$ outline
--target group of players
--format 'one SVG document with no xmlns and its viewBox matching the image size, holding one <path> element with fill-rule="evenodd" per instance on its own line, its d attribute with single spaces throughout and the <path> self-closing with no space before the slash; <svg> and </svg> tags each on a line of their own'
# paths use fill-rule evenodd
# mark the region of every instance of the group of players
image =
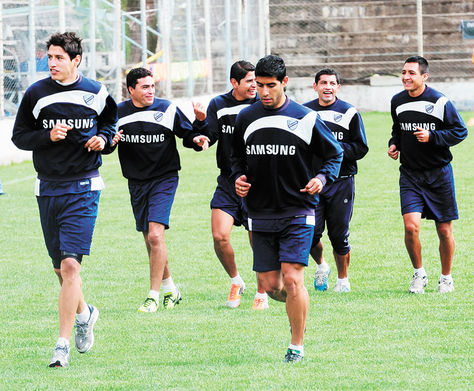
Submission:
<svg viewBox="0 0 474 391">
<path fill-rule="evenodd" d="M 143 233 L 150 264 L 150 290 L 139 312 L 156 312 L 159 307 L 161 286 L 163 290 L 163 307 L 173 309 L 183 298 L 171 276 L 164 237 L 178 183 L 180 164 L 175 135 L 181 138 L 184 146 L 200 152 L 217 142 L 217 163 L 220 173 L 211 203 L 211 221 L 215 252 L 232 282 L 226 305 L 234 309 L 239 306 L 246 285 L 238 271 L 230 238 L 233 225 L 244 225 L 248 231 L 258 285 L 252 308 L 259 311 L 268 308 L 268 297 L 285 302 L 291 329 L 291 341 L 284 358 L 284 362 L 298 362 L 304 358 L 303 343 L 309 299 L 303 277 L 310 253 L 318 265 L 313 286 L 320 291 L 328 290 L 330 267 L 324 259 L 321 238 L 326 224 L 338 274 L 334 288 L 335 292 L 349 292 L 348 268 L 350 260 L 349 227 L 354 201 L 354 176 L 357 172 L 357 161 L 367 154 L 368 148 L 361 116 L 353 106 L 337 98 L 340 87 L 339 75 L 332 69 L 323 69 L 316 74 L 313 87 L 317 94 L 316 99 L 301 106 L 284 95 L 288 79 L 283 59 L 273 55 L 264 56 L 255 66 L 245 61 L 237 61 L 230 70 L 231 91 L 213 98 L 206 109 L 199 103 L 193 103 L 196 120 L 192 124 L 175 104 L 155 97 L 155 79 L 148 69 L 134 68 L 127 74 L 126 85 L 131 98 L 117 105 L 102 85 L 81 75 L 78 71 L 82 56 L 81 40 L 73 32 L 52 35 L 47 43 L 50 76 L 31 85 L 23 97 L 14 126 L 12 140 L 19 148 L 33 151 L 33 162 L 38 175 L 35 188 L 45 243 L 61 286 L 59 298 L 59 335 L 49 367 L 67 367 L 69 362 L 69 340 L 74 324 L 76 328 L 75 343 L 80 354 L 89 351 L 94 343 L 93 329 L 99 315 L 98 308 L 85 302 L 82 292 L 80 272 L 82 257 L 89 254 L 101 190 L 104 186 L 98 171 L 102 154 L 111 153 L 117 147 L 123 175 L 128 181 L 131 202 L 137 230 Z M 425 84 L 429 66 L 423 57 L 409 57 L 401 71 L 404 90 L 392 99 L 393 126 L 388 153 L 393 160 L 400 156 L 400 197 L 405 230 L 405 243 L 415 271 L 408 291 L 423 294 L 428 279 L 422 265 L 419 231 L 422 216 L 433 219 L 439 236 L 442 273 L 438 286 L 439 293 L 454 290 L 451 274 L 454 245 L 451 222 L 458 218 L 449 148 L 467 137 L 466 126 L 450 101 Z"/>
</svg>

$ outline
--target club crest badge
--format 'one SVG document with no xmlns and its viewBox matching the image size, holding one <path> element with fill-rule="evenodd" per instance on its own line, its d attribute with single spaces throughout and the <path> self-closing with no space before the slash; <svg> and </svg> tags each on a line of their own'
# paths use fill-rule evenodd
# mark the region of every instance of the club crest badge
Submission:
<svg viewBox="0 0 474 391">
<path fill-rule="evenodd" d="M 83 96 L 83 99 L 86 104 L 90 106 L 93 102 L 95 97 L 93 94 L 88 94 Z"/>
<path fill-rule="evenodd" d="M 160 122 L 163 118 L 163 114 L 162 112 L 158 112 L 154 114 L 154 118 L 156 122 Z"/>
<path fill-rule="evenodd" d="M 334 121 L 336 122 L 340 122 L 342 118 L 342 114 L 336 113 L 338 114 L 334 114 Z"/>
<path fill-rule="evenodd" d="M 434 109 L 434 105 L 430 104 L 426 104 L 428 105 L 425 105 L 425 109 L 428 114 L 431 114 L 432 113 Z"/>
<path fill-rule="evenodd" d="M 299 123 L 298 120 L 287 120 L 287 125 L 289 129 L 293 131 L 297 128 Z"/>
</svg>

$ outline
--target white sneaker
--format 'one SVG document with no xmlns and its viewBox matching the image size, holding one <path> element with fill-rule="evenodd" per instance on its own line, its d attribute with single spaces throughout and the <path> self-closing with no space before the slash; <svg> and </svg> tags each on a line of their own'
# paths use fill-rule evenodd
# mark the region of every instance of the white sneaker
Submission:
<svg viewBox="0 0 474 391">
<path fill-rule="evenodd" d="M 265 295 L 265 298 L 256 297 L 258 296 L 256 294 L 254 300 L 252 307 L 253 310 L 264 310 L 269 308 L 268 297 L 268 295 Z"/>
<path fill-rule="evenodd" d="M 68 360 L 69 362 L 69 355 L 70 347 L 67 345 L 62 346 L 58 345 L 56 345 L 55 349 L 54 349 L 52 358 L 49 367 L 63 367 L 67 368 L 69 365 Z"/>
<path fill-rule="evenodd" d="M 440 293 L 444 293 L 453 292 L 454 290 L 454 286 L 452 278 L 449 278 L 449 279 L 443 276 L 441 276 L 438 286 L 438 292 Z"/>
<path fill-rule="evenodd" d="M 236 308 L 240 305 L 241 299 L 241 295 L 244 293 L 245 289 L 245 284 L 239 285 L 241 284 L 231 284 L 231 289 L 227 300 L 226 305 L 227 306 L 231 308 Z"/>
<path fill-rule="evenodd" d="M 338 280 L 337 281 L 334 288 L 334 292 L 350 292 L 351 289 L 350 284 L 349 282 L 345 283 Z"/>
<path fill-rule="evenodd" d="M 75 324 L 76 330 L 75 341 L 76 347 L 79 353 L 85 353 L 89 351 L 92 347 L 94 343 L 94 337 L 93 328 L 99 316 L 99 312 L 97 308 L 91 305 L 88 305 L 90 312 L 90 316 L 88 322 L 81 323 L 76 320 Z"/>
<path fill-rule="evenodd" d="M 412 279 L 409 289 L 409 293 L 414 293 L 421 294 L 425 293 L 423 289 L 427 286 L 428 280 L 427 275 L 420 275 L 416 272 L 415 274 L 414 272 Z"/>
</svg>

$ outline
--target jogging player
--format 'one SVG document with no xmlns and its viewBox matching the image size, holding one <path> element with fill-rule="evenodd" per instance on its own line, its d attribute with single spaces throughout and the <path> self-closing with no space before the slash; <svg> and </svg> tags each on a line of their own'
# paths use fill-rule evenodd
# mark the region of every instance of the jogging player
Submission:
<svg viewBox="0 0 474 391">
<path fill-rule="evenodd" d="M 231 280 L 230 292 L 226 303 L 228 307 L 235 308 L 239 306 L 241 301 L 241 295 L 245 289 L 245 284 L 239 273 L 236 265 L 234 251 L 230 242 L 230 236 L 233 225 L 239 226 L 243 225 L 248 230 L 246 207 L 242 199 L 236 195 L 234 182 L 230 179 L 231 167 L 230 157 L 231 151 L 231 143 L 237 114 L 243 109 L 254 103 L 257 99 L 256 94 L 255 67 L 247 61 L 238 61 L 233 64 L 230 70 L 230 81 L 233 87 L 231 91 L 213 98 L 209 104 L 206 113 L 200 104 L 195 104 L 194 109 L 196 116 L 195 126 L 199 129 L 204 129 L 210 140 L 210 146 L 217 142 L 216 159 L 220 174 L 217 179 L 217 187 L 210 204 L 211 208 L 211 221 L 215 252 L 221 263 Z M 256 310 L 262 310 L 268 308 L 268 296 L 260 284 L 251 307 Z M 249 238 L 251 241 L 251 235 L 249 231 Z"/>
<path fill-rule="evenodd" d="M 338 177 L 333 183 L 326 185 L 319 195 L 319 201 L 315 213 L 315 231 L 311 250 L 311 254 L 317 265 L 314 281 L 315 290 L 322 291 L 328 290 L 328 279 L 330 272 L 330 268 L 323 256 L 323 246 L 321 239 L 325 224 L 327 225 L 328 235 L 331 242 L 338 273 L 334 291 L 339 292 L 350 292 L 350 283 L 348 277 L 348 270 L 350 259 L 349 226 L 353 210 L 355 187 L 354 176 L 357 172 L 357 161 L 365 156 L 368 150 L 364 127 L 361 116 L 354 107 L 336 96 L 340 89 L 340 79 L 338 74 L 334 69 L 326 68 L 317 72 L 313 86 L 319 97 L 303 105 L 317 111 L 321 118 L 330 129 L 344 151 L 343 159 Z"/>
<path fill-rule="evenodd" d="M 284 90 L 288 82 L 285 64 L 279 56 L 268 55 L 257 62 L 255 73 L 260 101 L 241 111 L 237 117 L 235 126 L 232 153 L 232 176 L 235 180 L 235 186 L 238 196 L 246 198 L 254 257 L 254 270 L 259 273 L 259 278 L 269 296 L 276 300 L 286 302 L 286 308 L 291 328 L 291 341 L 284 362 L 299 362 L 304 356 L 303 343 L 309 298 L 304 282 L 304 268 L 307 264 L 314 230 L 314 210 L 317 200 L 316 194 L 320 192 L 326 183 L 334 180 L 338 176 L 343 151 L 330 131 L 315 112 L 286 98 Z M 318 172 L 314 172 L 311 164 L 314 156 L 322 161 Z"/>
<path fill-rule="evenodd" d="M 439 248 L 441 264 L 441 274 L 438 285 L 439 293 L 452 292 L 454 288 L 451 270 L 455 247 L 451 221 L 458 219 L 458 213 L 455 194 L 453 171 L 450 163 L 453 157 L 449 149 L 467 137 L 467 129 L 464 122 L 452 103 L 442 94 L 425 84 L 429 74 L 428 62 L 424 57 L 412 56 L 405 61 L 402 72 L 402 82 L 405 90 L 393 96 L 391 103 L 391 113 L 393 121 L 392 136 L 389 142 L 388 155 L 396 161 L 400 155 L 400 197 L 405 233 L 405 244 L 415 271 L 409 289 L 409 293 L 423 293 L 428 281 L 427 274 L 422 264 L 420 234 L 421 217 L 434 220 L 440 244 Z"/>
<path fill-rule="evenodd" d="M 76 326 L 75 344 L 78 351 L 84 353 L 90 350 L 94 342 L 93 328 L 99 316 L 97 308 L 85 302 L 82 291 L 80 272 L 83 255 L 89 255 L 95 222 L 97 216 L 100 191 L 104 186 L 98 170 L 101 163 L 101 151 L 111 146 L 117 118 L 117 106 L 103 85 L 79 74 L 77 69 L 82 59 L 81 39 L 72 32 L 52 35 L 47 43 L 50 77 L 38 81 L 28 88 L 21 102 L 14 126 L 12 140 L 19 149 L 32 150 L 34 166 L 38 173 L 35 188 L 45 243 L 61 286 L 59 297 L 59 336 L 49 367 L 67 367 L 69 362 L 69 341 L 74 322 Z"/>
<path fill-rule="evenodd" d="M 184 146 L 200 150 L 208 149 L 208 138 L 194 131 L 191 123 L 177 106 L 166 100 L 155 98 L 155 83 L 152 73 L 144 68 L 134 68 L 127 74 L 126 83 L 131 99 L 118 104 L 118 135 L 114 138 L 114 142 L 120 137 L 118 145 L 119 158 L 123 175 L 127 178 L 131 202 L 137 230 L 143 233 L 149 259 L 150 271 L 150 290 L 144 302 L 139 308 L 139 312 L 157 312 L 159 305 L 160 288 L 163 284 L 163 307 L 172 310 L 181 300 L 181 293 L 174 283 L 169 270 L 167 252 L 164 236 L 165 230 L 169 228 L 169 220 L 171 209 L 178 183 L 178 172 L 181 167 L 175 136 L 182 138 Z"/>
</svg>

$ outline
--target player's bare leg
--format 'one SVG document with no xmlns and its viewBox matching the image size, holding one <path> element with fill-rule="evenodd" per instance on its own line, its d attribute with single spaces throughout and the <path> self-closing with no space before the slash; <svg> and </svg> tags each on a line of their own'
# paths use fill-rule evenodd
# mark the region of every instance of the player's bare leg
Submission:
<svg viewBox="0 0 474 391">
<path fill-rule="evenodd" d="M 167 255 L 167 250 L 164 238 L 164 234 L 165 228 L 163 224 L 153 222 L 149 222 L 149 231 L 144 234 L 146 244 L 149 251 L 150 277 L 150 290 L 159 291 L 160 289 L 162 279 L 169 277 L 169 271 L 167 267 L 168 260 Z M 165 269 L 167 272 L 167 276 L 164 276 Z"/>
<path fill-rule="evenodd" d="M 338 278 L 340 279 L 347 278 L 348 274 L 348 269 L 350 261 L 350 252 L 344 255 L 337 254 L 334 250 L 333 252 L 338 272 Z"/>
<path fill-rule="evenodd" d="M 286 300 L 286 308 L 291 327 L 292 334 L 291 343 L 293 345 L 303 345 L 304 334 L 309 304 L 309 296 L 305 286 L 304 285 L 304 265 L 288 263 L 282 263 L 282 277 L 287 297 Z"/>
<path fill-rule="evenodd" d="M 286 302 L 286 298 L 287 296 L 283 282 L 281 272 L 280 270 L 272 270 L 274 271 L 262 272 L 258 272 L 258 278 L 262 287 L 272 299 L 282 302 Z"/>
<path fill-rule="evenodd" d="M 215 252 L 222 265 L 230 278 L 236 277 L 238 273 L 234 255 L 234 251 L 230 243 L 230 236 L 234 222 L 234 218 L 227 213 L 219 209 L 212 209 L 211 216 L 212 236 L 213 234 L 214 246 Z"/>
<path fill-rule="evenodd" d="M 318 265 L 319 265 L 322 263 L 323 259 L 323 245 L 321 241 L 319 241 L 316 245 L 311 248 L 310 252 L 311 256 Z"/>
<path fill-rule="evenodd" d="M 421 243 L 419 237 L 420 228 L 421 222 L 421 213 L 417 212 L 411 212 L 403 215 L 404 224 L 405 232 L 405 245 L 414 268 L 418 269 L 422 267 L 421 247 Z"/>
<path fill-rule="evenodd" d="M 451 221 L 447 222 L 435 222 L 438 235 L 440 242 L 439 248 L 442 270 L 442 275 L 449 275 L 451 272 L 452 263 L 455 250 L 455 242 L 452 229 L 452 222 Z"/>
</svg>

